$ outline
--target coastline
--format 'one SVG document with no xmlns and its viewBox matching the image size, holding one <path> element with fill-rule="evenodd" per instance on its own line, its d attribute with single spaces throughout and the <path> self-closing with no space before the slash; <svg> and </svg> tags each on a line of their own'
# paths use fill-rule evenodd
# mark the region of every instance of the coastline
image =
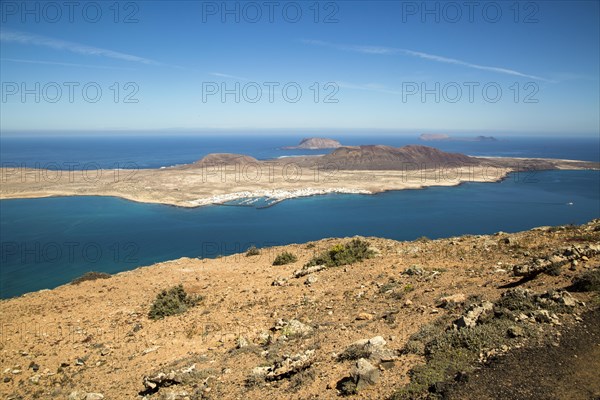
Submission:
<svg viewBox="0 0 600 400">
<path fill-rule="evenodd" d="M 494 169 L 493 173 L 482 168 L 476 169 L 463 167 L 447 169 L 442 171 L 434 169 L 411 172 L 397 171 L 338 171 L 335 177 L 329 176 L 314 180 L 314 172 L 308 168 L 302 168 L 302 178 L 295 180 L 280 179 L 276 181 L 266 178 L 261 181 L 236 181 L 235 173 L 227 173 L 223 183 L 219 177 L 210 181 L 187 171 L 178 169 L 140 170 L 136 171 L 136 180 L 128 184 L 112 181 L 109 169 L 98 175 L 110 175 L 95 182 L 65 178 L 58 182 L 24 182 L 16 180 L 6 182 L 0 191 L 0 200 L 77 196 L 109 196 L 142 203 L 160 204 L 188 208 L 193 208 L 216 204 L 222 204 L 237 200 L 262 198 L 273 204 L 295 198 L 333 194 L 357 194 L 370 195 L 390 191 L 417 189 L 438 186 L 455 186 L 469 182 L 499 182 L 514 170 L 505 168 Z M 176 187 L 173 182 L 180 180 L 187 184 Z"/>
<path fill-rule="evenodd" d="M 2 183 L 0 190 L 0 200 L 72 196 L 112 196 L 136 202 L 191 208 L 262 198 L 270 205 L 290 199 L 336 193 L 370 195 L 382 192 L 442 186 L 455 186 L 469 182 L 499 182 L 512 173 L 547 170 L 565 170 L 600 169 L 600 164 L 586 161 L 532 158 L 482 157 L 472 158 L 478 164 L 466 165 L 440 165 L 433 168 L 408 170 L 352 169 L 341 169 L 308 161 L 306 156 L 292 156 L 282 159 L 273 159 L 264 161 L 211 164 L 198 163 L 154 169 L 105 169 L 84 171 L 49 170 L 25 168 L 0 168 Z M 310 157 L 309 160 L 318 160 L 322 157 Z M 292 158 L 297 162 L 286 162 Z"/>
</svg>

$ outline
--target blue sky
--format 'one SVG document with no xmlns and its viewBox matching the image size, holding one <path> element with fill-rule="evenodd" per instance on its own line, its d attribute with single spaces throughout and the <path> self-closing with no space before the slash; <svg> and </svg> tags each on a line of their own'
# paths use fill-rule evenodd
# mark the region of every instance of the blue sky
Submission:
<svg viewBox="0 0 600 400">
<path fill-rule="evenodd" d="M 600 52 L 599 1 L 476 2 L 409 2 L 403 1 L 271 2 L 235 2 L 168 1 L 99 2 L 81 2 L 71 10 L 61 2 L 3 2 L 2 6 L 1 49 L 2 100 L 0 115 L 2 132 L 41 130 L 179 130 L 183 131 L 240 130 L 380 130 L 421 132 L 476 132 L 598 135 L 600 131 Z"/>
</svg>

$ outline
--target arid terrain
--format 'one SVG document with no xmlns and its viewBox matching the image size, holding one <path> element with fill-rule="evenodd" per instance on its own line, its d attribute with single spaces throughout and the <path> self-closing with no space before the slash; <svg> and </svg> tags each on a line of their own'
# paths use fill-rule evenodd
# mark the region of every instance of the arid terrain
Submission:
<svg viewBox="0 0 600 400">
<path fill-rule="evenodd" d="M 468 182 L 495 182 L 505 178 L 509 172 L 519 172 L 525 180 L 536 170 L 563 169 L 600 169 L 600 163 L 567 160 L 470 157 L 462 154 L 448 153 L 427 146 L 407 146 L 400 148 L 385 146 L 360 146 L 356 147 L 341 147 L 326 155 L 310 157 L 306 156 L 260 161 L 248 156 L 232 154 L 210 154 L 193 164 L 159 169 L 121 169 L 117 170 L 95 169 L 92 165 L 85 168 L 33 169 L 7 165 L 0 169 L 0 199 L 95 195 L 100 196 L 114 196 L 140 202 L 165 204 L 184 207 L 195 207 L 241 199 L 266 198 L 272 203 L 291 198 L 332 193 L 372 194 L 392 190 L 415 189 L 431 186 L 453 186 Z"/>
<path fill-rule="evenodd" d="M 436 240 L 424 238 L 409 243 L 377 238 L 341 238 L 271 248 L 214 259 L 179 259 L 114 275 L 0 301 L 2 340 L 0 347 L 0 397 L 7 399 L 258 399 L 335 399 L 344 394 L 356 399 L 454 398 L 559 399 L 591 399 L 600 396 L 597 372 L 600 368 L 598 320 L 600 248 L 600 219 L 581 226 L 543 227 L 514 234 L 499 233 L 488 236 L 465 236 Z M 149 313 L 161 292 L 179 284 L 196 304 L 178 314 L 150 320 Z M 359 247 L 364 258 L 352 261 L 346 250 Z M 286 251 L 289 264 L 273 265 L 273 260 Z M 329 256 L 339 261 L 336 265 L 322 264 Z"/>
</svg>

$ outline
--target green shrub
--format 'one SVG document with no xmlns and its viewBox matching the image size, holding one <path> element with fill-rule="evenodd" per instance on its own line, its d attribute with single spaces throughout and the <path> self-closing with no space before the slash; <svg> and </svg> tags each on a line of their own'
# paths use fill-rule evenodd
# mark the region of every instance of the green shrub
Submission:
<svg viewBox="0 0 600 400">
<path fill-rule="evenodd" d="M 297 261 L 297 257 L 293 254 L 289 252 L 284 252 L 278 255 L 277 255 L 272 265 L 276 266 L 288 264 L 293 263 Z"/>
<path fill-rule="evenodd" d="M 358 239 L 353 239 L 352 241 L 344 245 L 340 244 L 334 246 L 328 250 L 312 258 L 304 267 L 310 267 L 320 265 L 324 265 L 328 267 L 346 265 L 362 261 L 365 259 L 371 258 L 374 254 L 373 250 L 369 249 L 369 245 L 368 242 Z"/>
<path fill-rule="evenodd" d="M 252 246 L 247 250 L 246 255 L 247 257 L 251 256 L 255 256 L 260 255 L 260 250 L 254 246 Z"/>
<path fill-rule="evenodd" d="M 203 299 L 199 296 L 190 296 L 186 293 L 181 284 L 166 290 L 162 290 L 157 296 L 148 315 L 150 319 L 154 320 L 161 319 L 165 317 L 184 313 L 187 309 L 196 305 Z"/>
<path fill-rule="evenodd" d="M 371 355 L 371 351 L 363 345 L 351 345 L 338 356 L 338 361 L 355 360 L 362 358 L 367 358 Z"/>
<path fill-rule="evenodd" d="M 106 273 L 90 271 L 91 272 L 87 272 L 83 275 L 71 281 L 71 284 L 76 285 L 77 285 L 85 281 L 91 281 L 101 279 L 107 279 L 111 277 L 111 275 Z"/>
</svg>

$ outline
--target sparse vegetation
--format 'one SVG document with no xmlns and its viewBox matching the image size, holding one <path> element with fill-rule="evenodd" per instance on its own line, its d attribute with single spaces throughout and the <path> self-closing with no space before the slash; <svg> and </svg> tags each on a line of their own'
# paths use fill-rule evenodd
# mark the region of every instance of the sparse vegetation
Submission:
<svg viewBox="0 0 600 400">
<path fill-rule="evenodd" d="M 252 246 L 247 250 L 246 255 L 247 257 L 260 255 L 260 250 L 254 246 Z"/>
<path fill-rule="evenodd" d="M 323 265 L 327 267 L 331 267 L 352 264 L 373 257 L 374 253 L 369 247 L 368 242 L 357 238 L 346 244 L 338 244 L 314 257 L 304 266 L 309 267 Z"/>
<path fill-rule="evenodd" d="M 178 285 L 166 290 L 164 290 L 159 293 L 151 307 L 148 317 L 153 320 L 161 319 L 165 317 L 183 313 L 188 310 L 188 308 L 193 307 L 199 303 L 202 299 L 200 296 L 189 296 L 185 291 L 182 285 Z"/>
<path fill-rule="evenodd" d="M 379 288 L 379 293 L 384 294 L 394 290 L 397 286 L 398 284 L 394 281 L 396 280 L 391 279 L 389 282 L 383 285 Z"/>
<path fill-rule="evenodd" d="M 539 296 L 529 291 L 516 289 L 507 291 L 494 305 L 493 311 L 481 316 L 476 326 L 458 329 L 449 329 L 453 318 L 448 315 L 440 317 L 432 323 L 422 326 L 420 331 L 411 336 L 404 347 L 403 352 L 425 356 L 427 362 L 413 368 L 410 372 L 411 382 L 392 396 L 392 400 L 423 398 L 443 398 L 443 394 L 450 383 L 458 377 L 470 373 L 478 364 L 481 354 L 495 354 L 493 350 L 509 344 L 518 337 L 526 337 L 541 334 L 528 323 L 514 319 L 520 313 L 531 315 L 542 308 L 551 312 L 568 311 L 569 308 L 557 302 L 548 300 L 556 294 L 552 291 Z"/>
<path fill-rule="evenodd" d="M 589 270 L 574 278 L 572 282 L 572 286 L 570 288 L 572 291 L 583 292 L 595 291 L 600 292 L 600 268 L 594 268 L 596 269 Z"/>
<path fill-rule="evenodd" d="M 289 252 L 284 252 L 278 255 L 277 255 L 272 265 L 276 266 L 289 264 L 297 261 L 297 257 L 293 254 Z"/>
<path fill-rule="evenodd" d="M 338 356 L 338 361 L 357 360 L 361 358 L 369 358 L 370 352 L 365 346 L 355 345 L 351 345 Z"/>
<path fill-rule="evenodd" d="M 106 273 L 90 271 L 79 277 L 70 282 L 72 283 L 70 284 L 77 285 L 85 281 L 91 281 L 101 279 L 107 279 L 111 277 L 111 275 Z"/>
</svg>

